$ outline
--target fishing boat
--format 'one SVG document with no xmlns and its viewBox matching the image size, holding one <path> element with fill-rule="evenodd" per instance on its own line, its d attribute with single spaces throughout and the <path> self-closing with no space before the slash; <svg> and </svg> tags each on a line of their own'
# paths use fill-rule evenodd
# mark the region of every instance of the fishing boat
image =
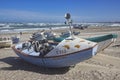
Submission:
<svg viewBox="0 0 120 80">
<path fill-rule="evenodd" d="M 12 36 L 14 37 L 11 37 L 12 43 L 15 44 L 19 42 L 20 37 L 16 36 Z"/>
<path fill-rule="evenodd" d="M 12 40 L 9 38 L 3 37 L 5 38 L 1 37 L 0 40 L 0 48 L 6 48 L 11 47 L 12 43 Z"/>
<path fill-rule="evenodd" d="M 88 28 L 88 25 L 78 24 L 74 24 L 73 27 L 74 29 L 78 29 L 85 30 L 83 29 Z"/>
<path fill-rule="evenodd" d="M 72 23 L 70 18 L 70 14 L 68 13 L 64 15 L 67 20 L 67 24 L 71 25 L 70 26 L 70 37 L 65 38 L 59 42 L 52 40 L 54 41 L 49 41 L 45 36 L 43 33 L 39 34 L 35 34 L 26 42 L 20 43 L 12 47 L 12 48 L 19 57 L 26 61 L 39 66 L 55 68 L 66 67 L 77 64 L 78 63 L 85 60 L 90 58 L 96 55 L 97 53 L 98 52 L 102 50 L 108 46 L 114 41 L 117 36 L 110 35 L 106 36 L 90 38 L 84 39 L 77 37 L 72 34 L 73 33 L 71 27 Z M 105 46 L 102 45 L 103 43 L 101 42 L 107 42 L 103 45 Z M 102 44 L 100 45 L 99 43 L 100 43 Z"/>
<path fill-rule="evenodd" d="M 70 37 L 71 32 L 69 31 L 65 31 L 67 32 L 62 32 L 60 36 L 61 37 L 65 38 Z M 74 32 L 71 34 L 76 35 L 80 34 L 80 31 L 72 31 Z M 55 36 L 53 39 L 56 38 Z"/>
</svg>

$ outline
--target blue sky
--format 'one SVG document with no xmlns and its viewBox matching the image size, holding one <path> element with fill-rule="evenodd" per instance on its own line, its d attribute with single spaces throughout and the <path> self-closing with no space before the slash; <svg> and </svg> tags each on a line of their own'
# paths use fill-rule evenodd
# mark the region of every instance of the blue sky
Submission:
<svg viewBox="0 0 120 80">
<path fill-rule="evenodd" d="M 8 21 L 15 22 L 13 21 L 28 22 L 61 22 L 65 20 L 64 18 L 64 14 L 68 12 L 71 13 L 73 21 L 78 22 L 96 22 L 113 21 L 120 21 L 120 0 L 0 0 L 0 21 L 5 21 L 10 22 Z"/>
</svg>

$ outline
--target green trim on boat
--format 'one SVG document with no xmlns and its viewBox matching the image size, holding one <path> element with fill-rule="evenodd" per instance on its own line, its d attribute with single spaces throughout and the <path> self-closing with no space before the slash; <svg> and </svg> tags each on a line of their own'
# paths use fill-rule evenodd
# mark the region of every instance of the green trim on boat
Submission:
<svg viewBox="0 0 120 80">
<path fill-rule="evenodd" d="M 109 39 L 116 38 L 117 38 L 117 34 L 107 34 L 109 35 L 105 35 L 96 37 L 88 38 L 84 38 L 87 40 L 95 42 L 101 42 Z M 59 37 L 52 39 L 56 42 L 60 42 L 66 38 L 63 37 Z"/>
<path fill-rule="evenodd" d="M 110 34 L 106 35 L 97 37 L 87 38 L 85 39 L 87 40 L 95 42 L 101 42 L 109 39 L 116 38 L 117 38 L 117 35 L 115 34 Z"/>
<path fill-rule="evenodd" d="M 55 42 L 60 42 L 66 38 L 61 37 L 58 37 L 53 39 Z"/>
</svg>

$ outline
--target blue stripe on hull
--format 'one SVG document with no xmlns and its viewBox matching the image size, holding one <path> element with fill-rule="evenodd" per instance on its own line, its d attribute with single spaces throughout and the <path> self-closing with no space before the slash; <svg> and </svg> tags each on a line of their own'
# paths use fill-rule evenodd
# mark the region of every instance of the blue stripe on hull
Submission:
<svg viewBox="0 0 120 80">
<path fill-rule="evenodd" d="M 84 51 L 72 54 L 64 56 L 59 57 L 45 58 L 39 58 L 27 56 L 21 54 L 17 52 L 16 53 L 16 54 L 26 61 L 39 66 L 50 67 L 54 67 L 52 68 L 59 67 L 57 68 L 61 67 L 65 67 L 76 64 L 82 61 L 92 57 L 92 49 L 90 49 L 85 51 Z"/>
<path fill-rule="evenodd" d="M 89 49 L 89 50 L 77 53 L 76 53 L 69 55 L 61 57 L 55 58 L 48 58 L 44 59 L 45 65 L 47 67 L 66 67 L 72 65 L 73 65 L 87 59 L 92 57 L 92 49 Z"/>
<path fill-rule="evenodd" d="M 28 62 L 39 66 L 44 66 L 44 64 L 42 58 L 38 58 L 27 56 L 20 54 L 21 53 L 16 53 L 19 57 Z"/>
</svg>

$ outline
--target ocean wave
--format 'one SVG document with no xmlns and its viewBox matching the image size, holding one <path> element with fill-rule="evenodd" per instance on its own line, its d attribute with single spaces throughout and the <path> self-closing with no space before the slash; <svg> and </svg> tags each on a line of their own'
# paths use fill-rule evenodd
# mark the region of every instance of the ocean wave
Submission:
<svg viewBox="0 0 120 80">
<path fill-rule="evenodd" d="M 67 28 L 67 26 L 61 26 L 59 27 L 41 27 L 37 28 L 39 27 L 35 28 L 31 27 L 31 28 L 26 27 L 22 28 L 21 27 L 17 28 L 14 27 L 10 28 L 2 28 L 0 29 L 0 33 L 13 33 L 26 32 L 40 30 L 48 30 L 52 28 L 53 30 L 56 29 Z"/>
</svg>

